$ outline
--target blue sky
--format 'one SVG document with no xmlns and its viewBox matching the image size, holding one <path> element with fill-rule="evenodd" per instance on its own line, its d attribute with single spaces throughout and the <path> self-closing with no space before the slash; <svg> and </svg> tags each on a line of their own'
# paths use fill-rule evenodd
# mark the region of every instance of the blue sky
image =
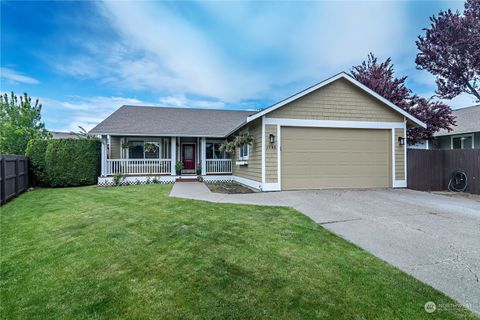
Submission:
<svg viewBox="0 0 480 320">
<path fill-rule="evenodd" d="M 155 105 L 189 107 L 241 109 L 260 109 L 341 71 L 347 71 L 364 60 L 369 52 L 373 52 L 382 59 L 392 56 L 398 75 L 408 75 L 408 86 L 419 95 L 432 96 L 435 89 L 434 78 L 426 72 L 415 70 L 416 38 L 429 23 L 429 17 L 443 9 L 463 9 L 462 1 L 308 2 L 177 2 L 119 1 L 101 2 L 75 1 L 43 2 L 1 1 L 1 92 L 26 92 L 43 103 L 43 119 L 50 130 L 77 131 L 79 124 L 89 129 L 123 104 Z M 447 103 L 454 108 L 473 104 L 473 98 L 462 96 Z"/>
</svg>

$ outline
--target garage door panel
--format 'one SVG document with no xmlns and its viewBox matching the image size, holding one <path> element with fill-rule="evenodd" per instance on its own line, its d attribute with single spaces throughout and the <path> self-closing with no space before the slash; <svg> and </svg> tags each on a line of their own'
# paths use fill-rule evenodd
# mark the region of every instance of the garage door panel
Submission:
<svg viewBox="0 0 480 320">
<path fill-rule="evenodd" d="M 340 188 L 379 188 L 384 186 L 378 186 L 378 182 L 376 178 L 364 179 L 361 180 L 357 179 L 353 179 L 350 177 L 336 177 L 330 178 L 326 177 L 322 179 L 322 186 L 320 187 L 317 186 L 318 180 L 311 178 L 303 178 L 305 179 L 297 178 L 293 179 L 288 183 L 292 185 L 292 187 L 284 189 L 287 190 L 317 189 Z M 313 186 L 311 187 L 305 187 L 307 186 Z"/>
<path fill-rule="evenodd" d="M 352 129 L 282 127 L 281 171 L 282 179 L 282 189 L 349 188 L 390 187 L 391 168 L 390 161 L 390 142 L 391 138 L 389 130 Z"/>
<path fill-rule="evenodd" d="M 348 153 L 344 152 L 340 152 L 333 150 L 329 150 L 322 154 L 318 154 L 311 152 L 299 152 L 294 156 L 285 156 L 286 161 L 298 164 L 310 165 L 313 161 L 317 162 L 321 162 L 325 164 L 330 163 L 339 165 L 343 163 L 351 165 L 367 165 L 372 164 L 383 165 L 389 159 L 387 155 L 383 154 L 367 153 L 354 152 Z M 352 164 L 352 157 L 355 158 L 357 163 Z"/>
</svg>

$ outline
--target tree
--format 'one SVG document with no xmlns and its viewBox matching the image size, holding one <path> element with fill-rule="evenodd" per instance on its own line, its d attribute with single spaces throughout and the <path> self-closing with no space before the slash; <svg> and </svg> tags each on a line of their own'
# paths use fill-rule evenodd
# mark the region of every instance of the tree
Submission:
<svg viewBox="0 0 480 320">
<path fill-rule="evenodd" d="M 455 124 L 454 117 L 449 107 L 445 104 L 439 101 L 433 101 L 432 98 L 428 99 L 422 98 L 412 93 L 406 86 L 405 82 L 407 77 L 396 78 L 393 65 L 390 58 L 380 64 L 377 57 L 371 52 L 368 56 L 367 61 L 363 61 L 360 65 L 352 67 L 351 72 L 354 78 L 410 114 L 427 124 L 427 128 L 409 128 L 407 132 L 407 139 L 410 144 L 414 144 L 424 139 L 431 141 L 434 133 L 441 129 L 445 129 L 451 131 L 451 126 Z"/>
<path fill-rule="evenodd" d="M 407 130 L 407 139 L 410 144 L 414 144 L 419 142 L 424 139 L 430 141 L 432 141 L 434 134 L 441 129 L 444 129 L 448 131 L 452 130 L 451 126 L 455 125 L 455 118 L 450 107 L 439 101 L 433 101 L 432 98 L 427 99 L 415 95 L 409 98 L 410 104 L 409 108 L 405 110 L 414 116 L 418 119 L 427 124 L 427 128 L 426 129 L 419 127 L 412 127 Z"/>
<path fill-rule="evenodd" d="M 0 154 L 24 154 L 29 140 L 34 139 L 42 139 L 50 137 L 50 133 L 46 130 L 43 122 L 41 122 L 41 110 L 42 106 L 37 99 L 32 106 L 32 100 L 26 93 L 18 99 L 16 95 L 12 92 L 9 99 L 7 93 L 0 97 Z"/>
<path fill-rule="evenodd" d="M 402 107 L 402 109 L 407 109 L 409 104 L 408 99 L 410 95 L 410 91 L 405 84 L 407 77 L 395 78 L 394 73 L 394 68 L 390 57 L 384 62 L 378 64 L 378 59 L 373 53 L 369 53 L 367 61 L 363 61 L 360 65 L 352 67 L 351 72 L 354 78 L 396 105 Z"/>
<path fill-rule="evenodd" d="M 417 69 L 426 70 L 436 77 L 437 93 L 440 98 L 451 99 L 462 93 L 467 93 L 475 96 L 480 102 L 480 0 L 466 0 L 463 16 L 460 12 L 441 11 L 438 16 L 431 16 L 431 29 L 425 28 L 425 36 L 419 36 L 416 42 L 419 52 L 416 57 Z"/>
</svg>

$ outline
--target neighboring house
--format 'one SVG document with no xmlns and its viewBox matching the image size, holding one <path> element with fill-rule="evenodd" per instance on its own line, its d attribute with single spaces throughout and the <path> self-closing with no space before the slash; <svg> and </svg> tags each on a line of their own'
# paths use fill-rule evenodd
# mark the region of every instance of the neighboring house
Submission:
<svg viewBox="0 0 480 320">
<path fill-rule="evenodd" d="M 155 178 L 163 182 L 176 181 L 175 163 L 179 161 L 183 163 L 182 175 L 200 173 L 206 181 L 236 181 L 263 191 L 328 188 L 406 187 L 406 126 L 425 126 L 425 124 L 377 94 L 345 73 L 341 73 L 258 112 L 134 106 L 122 106 L 89 132 L 101 136 L 102 141 L 102 169 L 99 184 L 112 184 L 114 174 L 126 174 L 129 181 L 142 181 Z M 220 143 L 243 133 L 249 133 L 253 138 L 253 144 L 237 147 L 234 155 L 219 152 Z M 107 155 L 107 144 L 112 146 Z"/>
<path fill-rule="evenodd" d="M 52 139 L 78 139 L 79 137 L 79 136 L 71 132 L 70 132 L 51 131 L 50 132 L 52 136 Z"/>
<path fill-rule="evenodd" d="M 473 106 L 454 110 L 453 113 L 456 117 L 456 126 L 453 127 L 453 131 L 441 130 L 435 135 L 435 140 L 431 143 L 429 143 L 429 149 L 480 149 L 480 105 Z"/>
<path fill-rule="evenodd" d="M 424 141 L 407 147 L 411 149 L 428 149 L 432 150 L 441 149 L 480 149 L 480 105 L 474 105 L 476 106 L 467 107 L 455 110 L 453 110 L 453 114 L 456 118 L 456 124 L 450 132 L 442 129 L 434 135 L 434 141 Z"/>
</svg>

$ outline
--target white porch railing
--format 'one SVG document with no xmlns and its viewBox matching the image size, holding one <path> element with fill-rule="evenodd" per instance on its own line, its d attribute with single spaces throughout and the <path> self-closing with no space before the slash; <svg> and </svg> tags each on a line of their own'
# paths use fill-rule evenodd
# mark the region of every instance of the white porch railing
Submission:
<svg viewBox="0 0 480 320">
<path fill-rule="evenodd" d="M 106 169 L 108 175 L 122 174 L 131 175 L 156 174 L 171 174 L 171 159 L 108 159 Z"/>
<path fill-rule="evenodd" d="M 209 174 L 219 174 L 232 173 L 232 160 L 230 159 L 206 159 L 206 173 Z"/>
</svg>

